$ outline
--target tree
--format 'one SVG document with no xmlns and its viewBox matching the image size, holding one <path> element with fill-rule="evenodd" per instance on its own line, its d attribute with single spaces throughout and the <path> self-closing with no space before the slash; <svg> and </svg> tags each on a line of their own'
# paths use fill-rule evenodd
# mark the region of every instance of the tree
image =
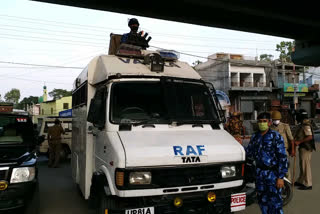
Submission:
<svg viewBox="0 0 320 214">
<path fill-rule="evenodd" d="M 63 97 L 70 96 L 72 95 L 72 91 L 70 91 L 62 89 L 53 89 L 50 93 L 49 91 L 49 95 L 52 97 L 53 97 L 54 100 L 61 99 Z"/>
<path fill-rule="evenodd" d="M 12 103 L 16 105 L 17 104 L 18 104 L 20 97 L 20 90 L 15 88 L 12 89 L 8 92 L 6 93 L 4 97 L 6 102 Z"/>
<path fill-rule="evenodd" d="M 0 103 L 3 102 L 1 94 L 0 95 Z"/>
<path fill-rule="evenodd" d="M 278 44 L 276 46 L 276 51 L 279 51 L 280 53 L 279 58 L 281 62 L 292 62 L 291 57 L 292 50 L 295 45 L 295 44 L 294 40 L 293 42 L 286 41 L 288 42 L 284 41 L 283 41 Z"/>
<path fill-rule="evenodd" d="M 19 103 L 20 104 L 17 104 L 16 108 L 21 109 L 25 109 L 26 105 L 28 105 L 37 104 L 38 102 L 39 97 L 35 96 L 28 96 L 30 97 L 26 97 L 22 99 Z"/>
<path fill-rule="evenodd" d="M 265 61 L 269 62 L 273 61 L 273 58 L 274 56 L 270 54 L 261 54 L 260 57 L 260 61 Z"/>
<path fill-rule="evenodd" d="M 194 68 L 195 66 L 200 64 L 203 63 L 199 60 L 194 61 L 192 64 Z"/>
</svg>

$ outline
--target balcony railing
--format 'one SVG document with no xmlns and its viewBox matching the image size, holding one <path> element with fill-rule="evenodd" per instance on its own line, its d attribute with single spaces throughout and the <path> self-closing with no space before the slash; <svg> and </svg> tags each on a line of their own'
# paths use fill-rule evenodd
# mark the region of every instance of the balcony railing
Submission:
<svg viewBox="0 0 320 214">
<path fill-rule="evenodd" d="M 246 81 L 242 82 L 231 82 L 231 86 L 234 87 L 245 87 L 249 88 L 256 87 L 264 87 L 268 86 L 266 84 L 266 82 L 249 82 Z"/>
</svg>

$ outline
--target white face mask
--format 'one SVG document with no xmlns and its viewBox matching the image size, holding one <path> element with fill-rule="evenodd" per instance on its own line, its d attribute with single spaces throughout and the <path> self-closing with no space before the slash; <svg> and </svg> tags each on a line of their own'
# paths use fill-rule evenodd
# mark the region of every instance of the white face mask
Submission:
<svg viewBox="0 0 320 214">
<path fill-rule="evenodd" d="M 278 124 L 279 126 L 280 120 L 275 120 L 274 119 L 273 124 L 277 126 Z"/>
</svg>

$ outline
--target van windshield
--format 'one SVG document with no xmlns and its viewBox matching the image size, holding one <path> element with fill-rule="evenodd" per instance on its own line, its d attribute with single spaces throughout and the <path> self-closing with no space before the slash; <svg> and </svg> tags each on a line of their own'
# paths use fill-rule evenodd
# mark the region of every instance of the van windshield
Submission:
<svg viewBox="0 0 320 214">
<path fill-rule="evenodd" d="M 196 122 L 209 123 L 213 121 L 219 122 L 216 112 L 216 109 L 210 99 L 210 95 L 206 87 L 202 83 L 196 82 L 173 81 L 164 83 L 159 81 L 149 82 L 143 81 L 145 82 L 123 82 L 115 83 L 112 88 L 111 99 L 111 121 L 114 123 L 134 123 L 144 121 L 151 121 L 156 124 L 167 124 L 174 121 L 179 123 L 192 123 Z"/>
<path fill-rule="evenodd" d="M 0 145 L 3 144 L 21 144 L 24 142 L 32 142 L 34 139 L 34 135 L 33 126 L 31 120 L 27 117 L 22 116 L 4 115 L 0 115 Z"/>
</svg>

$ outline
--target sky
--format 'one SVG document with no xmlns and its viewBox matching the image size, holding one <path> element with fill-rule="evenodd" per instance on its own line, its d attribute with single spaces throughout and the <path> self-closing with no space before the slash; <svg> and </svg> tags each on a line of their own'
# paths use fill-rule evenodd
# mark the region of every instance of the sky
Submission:
<svg viewBox="0 0 320 214">
<path fill-rule="evenodd" d="M 264 53 L 274 55 L 276 59 L 279 54 L 275 51 L 276 45 L 282 41 L 293 41 L 290 39 L 251 33 L 175 22 L 149 18 L 139 16 L 65 6 L 22 0 L 1 0 L 0 7 L 0 94 L 3 98 L 5 94 L 13 88 L 18 88 L 21 93 L 21 99 L 30 96 L 42 96 L 43 85 L 46 85 L 49 92 L 56 88 L 72 90 L 72 85 L 74 80 L 93 57 L 103 54 L 107 54 L 110 33 L 122 34 L 129 32 L 128 19 L 135 17 L 139 20 L 141 30 L 149 33 L 152 39 L 148 45 L 162 48 L 171 49 L 181 52 L 179 60 L 188 62 L 190 65 L 197 60 L 206 61 L 205 57 L 218 52 L 241 54 L 254 57 Z M 182 53 L 196 55 L 200 57 L 191 57 Z"/>
</svg>

